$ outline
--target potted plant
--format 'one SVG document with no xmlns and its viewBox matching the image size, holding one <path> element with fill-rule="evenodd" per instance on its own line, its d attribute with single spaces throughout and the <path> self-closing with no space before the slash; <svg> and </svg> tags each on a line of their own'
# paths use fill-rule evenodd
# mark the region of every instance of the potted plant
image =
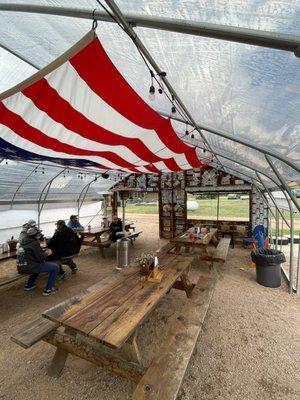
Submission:
<svg viewBox="0 0 300 400">
<path fill-rule="evenodd" d="M 154 266 L 154 254 L 150 252 L 151 253 L 142 253 L 138 258 L 137 256 L 136 260 L 140 269 L 141 276 L 142 275 L 149 275 L 149 273 L 153 270 Z"/>
<path fill-rule="evenodd" d="M 9 250 L 10 252 L 14 252 L 16 251 L 16 247 L 18 242 L 18 240 L 14 239 L 13 235 L 8 241 L 7 239 L 7 242 L 9 246 Z"/>
</svg>

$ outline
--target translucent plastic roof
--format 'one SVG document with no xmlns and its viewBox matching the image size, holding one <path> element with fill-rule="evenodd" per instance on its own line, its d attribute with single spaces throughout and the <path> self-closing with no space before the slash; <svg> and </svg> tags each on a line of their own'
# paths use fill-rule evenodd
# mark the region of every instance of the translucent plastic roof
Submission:
<svg viewBox="0 0 300 400">
<path fill-rule="evenodd" d="M 40 164 L 8 160 L 2 160 L 0 164 L 0 205 L 8 205 L 25 204 L 23 202 L 36 203 L 45 199 L 47 203 L 56 202 L 68 202 L 76 203 L 78 199 L 82 200 L 86 190 L 85 201 L 99 200 L 120 177 L 117 173 L 111 173 L 108 179 L 104 179 L 101 175 L 96 176 L 94 173 L 83 173 L 78 170 L 65 168 L 49 163 L 38 163 Z M 50 186 L 49 193 L 47 190 L 47 184 L 53 180 Z"/>
<path fill-rule="evenodd" d="M 300 60 L 292 52 L 155 29 L 136 27 L 135 31 L 162 70 L 167 72 L 167 77 L 198 125 L 222 131 L 234 139 L 239 138 L 255 144 L 279 155 L 300 167 L 300 146 L 299 142 L 300 124 Z M 123 13 L 140 14 L 146 16 L 225 25 L 300 36 L 300 4 L 298 0 L 267 0 L 234 0 L 228 3 L 221 0 L 151 0 L 118 0 L 117 3 Z M 43 67 L 62 53 L 83 36 L 91 27 L 91 20 L 33 13 L 1 11 L 1 5 L 11 1 L 0 1 L 0 44 L 10 49 L 38 67 Z M 132 41 L 116 24 L 108 22 L 98 22 L 97 33 L 105 49 L 118 69 L 143 99 L 149 102 L 148 95 L 150 83 L 149 73 L 140 55 Z M 218 155 L 223 168 L 231 168 L 256 179 L 255 170 L 265 173 L 273 179 L 263 178 L 267 185 L 273 186 L 278 180 L 265 159 L 263 153 L 217 135 L 208 130 L 203 130 L 204 137 Z M 0 54 L 0 91 L 6 89 L 29 76 L 35 69 L 1 49 Z M 35 1 L 17 1 L 18 4 L 31 4 L 92 10 L 96 8 L 103 11 L 95 1 L 89 0 L 73 1 L 69 0 Z M 300 180 L 296 170 L 271 157 L 286 182 Z M 157 95 L 151 106 L 165 114 L 170 114 L 170 102 L 162 95 Z M 184 124 L 173 123 L 179 134 L 183 135 L 186 128 Z M 201 138 L 196 135 L 193 142 L 196 146 Z"/>
</svg>

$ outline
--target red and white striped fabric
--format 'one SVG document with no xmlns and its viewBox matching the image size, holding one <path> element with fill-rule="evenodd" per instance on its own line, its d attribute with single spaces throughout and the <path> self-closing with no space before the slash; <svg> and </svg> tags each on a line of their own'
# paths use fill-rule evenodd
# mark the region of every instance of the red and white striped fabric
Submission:
<svg viewBox="0 0 300 400">
<path fill-rule="evenodd" d="M 62 159 L 66 162 L 76 159 L 89 161 L 101 168 L 137 172 L 162 172 L 183 170 L 202 167 L 194 148 L 182 142 L 173 129 L 169 120 L 162 117 L 143 101 L 124 79 L 108 57 L 94 32 L 90 32 L 84 38 L 58 59 L 32 77 L 2 95 L 0 105 L 0 138 L 7 143 L 44 158 Z"/>
</svg>

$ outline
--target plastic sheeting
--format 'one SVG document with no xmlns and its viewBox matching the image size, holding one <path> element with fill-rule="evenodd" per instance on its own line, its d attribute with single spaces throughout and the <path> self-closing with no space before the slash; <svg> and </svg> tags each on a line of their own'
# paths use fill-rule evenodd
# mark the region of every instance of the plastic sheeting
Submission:
<svg viewBox="0 0 300 400">
<path fill-rule="evenodd" d="M 136 28 L 136 32 L 161 68 L 167 72 L 169 80 L 197 122 L 224 131 L 233 136 L 246 139 L 278 153 L 299 165 L 300 146 L 299 142 L 300 60 L 288 52 L 207 38 L 143 28 Z M 206 22 L 291 34 L 300 35 L 300 6 L 297 0 L 289 1 L 237 0 L 229 3 L 222 0 L 180 1 L 134 1 L 117 0 L 122 11 L 163 17 Z M 91 28 L 91 21 L 47 15 L 6 12 L 0 12 L 0 23 L 1 42 L 42 68 L 73 44 Z M 111 23 L 99 23 L 97 32 L 107 52 L 116 66 L 131 85 L 148 102 L 150 75 L 134 45 L 119 27 Z M 240 160 L 252 166 L 265 170 L 276 180 L 261 153 L 212 134 L 205 134 L 212 146 L 232 160 L 225 161 L 235 169 Z M 5 73 L 3 89 L 25 78 L 29 72 L 26 66 L 23 71 L 19 61 L 6 58 L 1 51 L 0 56 L 0 74 Z M 171 106 L 164 96 L 157 94 L 155 101 L 151 103 L 152 107 L 170 113 Z M 71 1 L 31 1 L 18 3 L 74 7 L 75 3 Z M 281 172 L 286 181 L 298 180 L 300 175 L 282 163 Z M 94 1 L 76 1 L 76 8 L 94 9 L 98 4 Z M 266 180 L 267 185 L 274 186 L 272 182 Z"/>
<path fill-rule="evenodd" d="M 64 168 L 48 163 L 39 163 L 39 164 L 8 160 L 3 160 L 0 164 L 0 189 L 1 205 L 11 206 L 19 204 L 38 202 L 43 190 L 50 181 L 55 178 L 46 197 L 47 202 L 76 202 L 84 188 L 88 189 L 85 199 L 88 201 L 96 201 L 102 198 L 103 193 L 106 193 L 114 183 L 122 177 L 115 173 L 111 173 L 107 180 L 98 175 L 96 182 L 95 180 L 95 174 L 85 173 L 72 169 Z M 89 188 L 86 186 L 92 182 Z"/>
</svg>

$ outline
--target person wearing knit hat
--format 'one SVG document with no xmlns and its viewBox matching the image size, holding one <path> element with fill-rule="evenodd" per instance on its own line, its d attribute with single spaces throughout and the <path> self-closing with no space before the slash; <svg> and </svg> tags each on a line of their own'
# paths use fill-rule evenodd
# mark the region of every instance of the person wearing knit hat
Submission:
<svg viewBox="0 0 300 400">
<path fill-rule="evenodd" d="M 51 255 L 51 250 L 43 250 L 40 245 L 39 240 L 42 235 L 41 231 L 37 227 L 33 226 L 28 229 L 25 236 L 22 240 L 22 242 L 17 251 L 17 268 L 20 273 L 30 275 L 26 284 L 24 290 L 29 291 L 36 287 L 35 282 L 40 272 L 48 272 L 49 274 L 48 281 L 42 295 L 47 296 L 56 293 L 56 290 L 54 286 L 59 272 L 59 266 L 55 263 L 45 261 L 47 256 Z"/>
<path fill-rule="evenodd" d="M 73 273 L 77 273 L 77 266 L 71 257 L 72 256 L 78 254 L 78 249 L 76 239 L 76 234 L 71 228 L 67 227 L 64 220 L 58 220 L 55 224 L 57 228 L 53 236 L 47 242 L 47 247 L 52 250 L 52 254 L 47 258 L 47 261 L 57 260 L 63 258 L 70 257 L 64 264 L 68 265 Z M 66 273 L 60 265 L 60 269 L 58 279 L 62 279 L 66 274 Z"/>
<path fill-rule="evenodd" d="M 29 219 L 27 223 L 23 224 L 18 240 L 19 244 L 21 245 L 23 239 L 27 236 L 27 232 L 29 228 L 37 226 L 36 225 L 36 221 L 32 219 Z"/>
</svg>

